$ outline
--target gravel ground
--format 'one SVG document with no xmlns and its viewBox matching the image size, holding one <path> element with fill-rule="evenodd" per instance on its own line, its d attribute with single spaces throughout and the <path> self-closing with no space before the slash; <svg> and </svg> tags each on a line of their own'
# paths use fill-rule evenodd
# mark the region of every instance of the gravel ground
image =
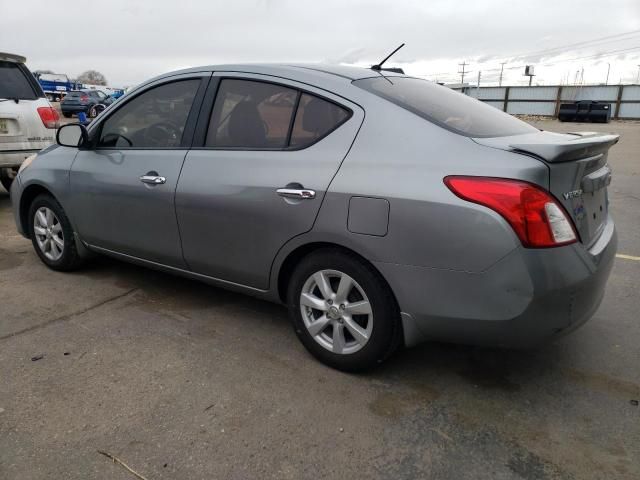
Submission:
<svg viewBox="0 0 640 480">
<path fill-rule="evenodd" d="M 98 452 L 111 453 L 147 479 L 429 478 L 434 479 L 640 479 L 640 297 L 640 261 L 618 258 L 602 306 L 590 322 L 570 336 L 536 351 L 517 352 L 430 343 L 399 353 L 378 370 L 365 375 L 349 375 L 334 371 L 313 360 L 295 338 L 283 308 L 191 281 L 102 258 L 76 274 L 61 274 L 46 269 L 37 258 L 29 242 L 15 232 L 8 195 L 1 191 L 0 204 L 0 479 L 134 479 L 134 475 Z M 535 124 L 549 130 L 602 130 L 622 133 L 622 139 L 609 156 L 615 177 L 610 190 L 611 210 L 619 225 L 620 253 L 640 257 L 640 124 L 621 122 L 604 125 L 581 125 L 543 121 Z"/>
</svg>

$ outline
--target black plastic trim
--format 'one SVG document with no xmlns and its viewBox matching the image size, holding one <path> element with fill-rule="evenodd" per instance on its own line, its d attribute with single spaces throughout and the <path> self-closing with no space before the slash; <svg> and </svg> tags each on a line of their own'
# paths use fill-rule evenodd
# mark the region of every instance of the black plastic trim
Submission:
<svg viewBox="0 0 640 480">
<path fill-rule="evenodd" d="M 206 137 L 210 120 L 212 113 L 213 107 L 220 83 L 220 77 L 212 76 L 209 83 L 206 93 L 199 112 L 199 118 L 195 130 L 191 148 L 203 147 L 206 141 Z"/>
</svg>

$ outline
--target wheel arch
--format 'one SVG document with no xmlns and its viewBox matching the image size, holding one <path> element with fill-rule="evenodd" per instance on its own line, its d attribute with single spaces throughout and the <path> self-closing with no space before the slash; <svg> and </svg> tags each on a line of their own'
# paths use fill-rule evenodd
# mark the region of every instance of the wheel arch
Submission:
<svg viewBox="0 0 640 480">
<path fill-rule="evenodd" d="M 20 197 L 20 201 L 19 212 L 22 229 L 26 236 L 30 239 L 30 228 L 28 228 L 29 223 L 28 218 L 29 209 L 35 198 L 42 194 L 47 194 L 59 202 L 53 193 L 47 188 L 40 184 L 31 184 L 25 188 Z"/>
<path fill-rule="evenodd" d="M 351 248 L 335 243 L 328 241 L 313 241 L 298 246 L 288 253 L 280 265 L 277 274 L 277 281 L 276 285 L 278 298 L 281 302 L 286 303 L 286 294 L 290 278 L 293 271 L 303 258 L 318 250 L 327 249 L 331 249 L 338 250 L 355 257 L 364 263 L 376 273 L 384 282 L 392 294 L 395 304 L 399 312 L 399 305 L 395 294 L 392 287 L 386 279 L 373 263 Z"/>
</svg>

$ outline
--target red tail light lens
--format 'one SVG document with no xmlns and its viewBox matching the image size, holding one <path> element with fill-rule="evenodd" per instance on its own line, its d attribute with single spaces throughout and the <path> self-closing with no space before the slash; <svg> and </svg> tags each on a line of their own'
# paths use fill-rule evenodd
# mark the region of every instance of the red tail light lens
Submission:
<svg viewBox="0 0 640 480">
<path fill-rule="evenodd" d="M 56 110 L 52 107 L 38 107 L 37 110 L 41 120 L 46 128 L 53 129 L 58 128 L 59 124 L 59 116 Z"/>
<path fill-rule="evenodd" d="M 85 103 L 89 101 L 89 99 L 88 95 L 81 95 L 80 98 L 80 102 Z"/>
<path fill-rule="evenodd" d="M 536 248 L 552 247 L 569 244 L 575 242 L 577 238 L 573 225 L 563 208 L 552 195 L 540 187 L 522 181 L 498 178 L 478 177 L 449 176 L 444 179 L 446 186 L 455 194 L 462 199 L 488 207 L 503 216 L 511 226 L 525 247 Z"/>
</svg>

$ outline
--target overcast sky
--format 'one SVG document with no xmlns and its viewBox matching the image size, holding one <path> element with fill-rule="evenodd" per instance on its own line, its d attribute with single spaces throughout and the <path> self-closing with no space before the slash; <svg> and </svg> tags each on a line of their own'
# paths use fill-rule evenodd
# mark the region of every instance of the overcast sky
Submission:
<svg viewBox="0 0 640 480">
<path fill-rule="evenodd" d="M 482 70 L 482 83 L 497 81 L 501 62 L 505 61 L 506 84 L 524 83 L 522 64 L 536 65 L 536 82 L 552 84 L 575 79 L 576 71 L 584 68 L 584 80 L 590 82 L 605 82 L 608 61 L 611 65 L 610 83 L 635 81 L 640 61 L 640 0 L 478 0 L 474 1 L 414 0 L 201 0 L 106 0 L 65 2 L 46 0 L 0 0 L 0 50 L 27 56 L 30 69 L 45 69 L 74 76 L 89 68 L 101 71 L 112 86 L 132 85 L 160 73 L 188 66 L 236 62 L 320 62 L 370 64 L 378 61 L 397 45 L 406 41 L 406 45 L 388 64 L 403 65 L 407 73 L 450 82 L 459 81 L 458 63 L 466 59 L 469 80 L 476 83 L 478 70 Z M 609 36 L 597 43 L 567 46 Z M 558 47 L 549 53 L 535 53 Z"/>
</svg>

